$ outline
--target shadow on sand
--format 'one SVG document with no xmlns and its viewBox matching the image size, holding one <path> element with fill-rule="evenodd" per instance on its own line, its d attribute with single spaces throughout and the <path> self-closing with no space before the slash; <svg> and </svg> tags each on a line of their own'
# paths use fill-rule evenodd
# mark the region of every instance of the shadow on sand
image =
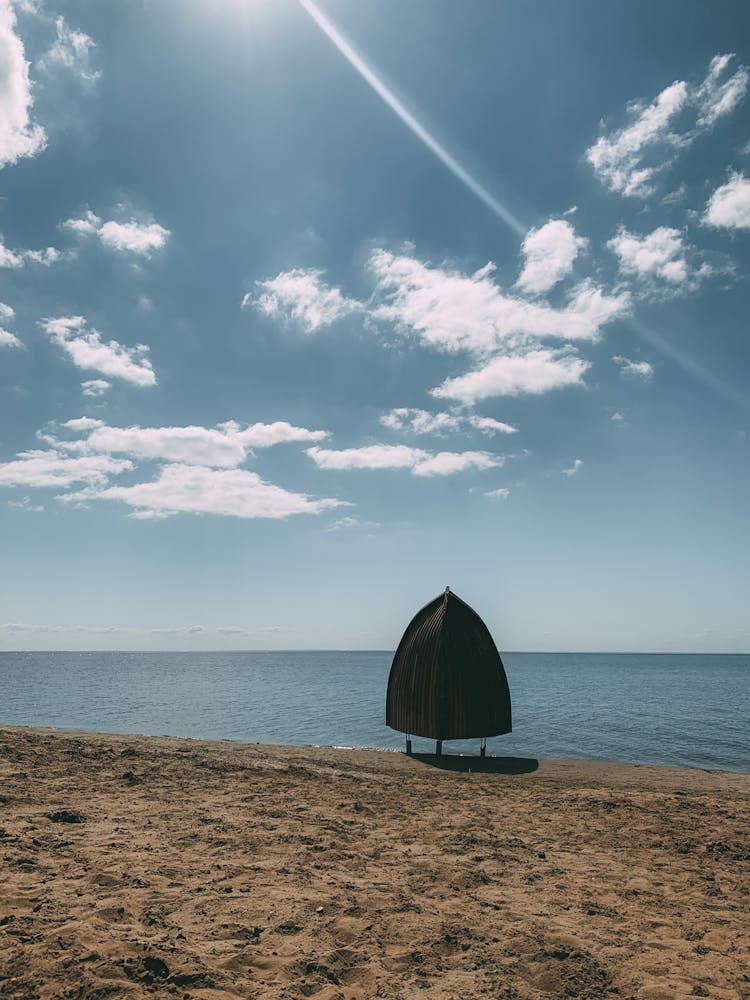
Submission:
<svg viewBox="0 0 750 1000">
<path fill-rule="evenodd" d="M 414 759 L 429 766 L 448 771 L 462 772 L 506 774 L 511 775 L 532 773 L 538 769 L 539 763 L 535 758 L 479 756 L 451 754 L 440 755 L 421 753 L 413 753 L 409 755 Z"/>
</svg>

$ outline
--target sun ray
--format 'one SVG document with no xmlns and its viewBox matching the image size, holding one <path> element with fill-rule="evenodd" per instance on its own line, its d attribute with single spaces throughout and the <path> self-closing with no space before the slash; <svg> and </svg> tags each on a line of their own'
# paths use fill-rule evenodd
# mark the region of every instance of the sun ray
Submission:
<svg viewBox="0 0 750 1000">
<path fill-rule="evenodd" d="M 730 385 L 662 336 L 631 316 L 626 323 L 645 341 L 689 375 L 715 392 L 719 396 L 746 411 L 750 411 L 750 399 L 736 388 Z"/>
<path fill-rule="evenodd" d="M 453 174 L 461 183 L 485 204 L 490 210 L 518 236 L 524 236 L 528 227 L 524 225 L 494 196 L 420 123 L 376 73 L 368 62 L 363 58 L 312 0 L 297 0 L 303 8 L 371 88 L 411 131 Z"/>
</svg>

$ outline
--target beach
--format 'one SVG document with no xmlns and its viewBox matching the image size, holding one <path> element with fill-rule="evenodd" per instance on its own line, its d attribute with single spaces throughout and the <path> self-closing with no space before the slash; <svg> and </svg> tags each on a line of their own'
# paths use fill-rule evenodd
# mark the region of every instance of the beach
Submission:
<svg viewBox="0 0 750 1000">
<path fill-rule="evenodd" d="M 429 759 L 382 751 L 272 746 L 153 737 L 103 735 L 0 727 L 0 997 L 81 1000 L 169 995 L 184 998 L 408 998 L 425 993 L 433 998 L 682 997 L 750 998 L 750 774 L 576 761 Z"/>
</svg>

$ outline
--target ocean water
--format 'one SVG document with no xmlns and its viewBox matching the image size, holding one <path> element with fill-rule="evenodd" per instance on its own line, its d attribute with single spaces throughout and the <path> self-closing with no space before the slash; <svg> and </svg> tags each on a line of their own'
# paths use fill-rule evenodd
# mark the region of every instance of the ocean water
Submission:
<svg viewBox="0 0 750 1000">
<path fill-rule="evenodd" d="M 384 726 L 385 696 L 391 652 L 313 652 L 224 652 L 202 653 L 130 652 L 0 652 L 0 724 L 58 727 L 93 731 L 237 740 L 247 742 L 402 748 L 404 737 Z M 513 733 L 488 741 L 490 754 L 546 758 L 585 758 L 750 772 L 750 656 L 707 655 L 503 653 L 513 704 Z M 446 743 L 448 752 L 477 752 L 478 740 Z M 429 750 L 434 744 L 415 738 L 414 750 Z"/>
</svg>

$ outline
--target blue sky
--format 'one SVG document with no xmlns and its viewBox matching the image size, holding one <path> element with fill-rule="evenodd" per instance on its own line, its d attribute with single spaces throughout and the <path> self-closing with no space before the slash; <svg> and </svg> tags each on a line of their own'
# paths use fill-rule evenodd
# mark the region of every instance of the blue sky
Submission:
<svg viewBox="0 0 750 1000">
<path fill-rule="evenodd" d="M 448 584 L 484 616 L 501 649 L 750 651 L 749 487 L 750 19 L 744 4 L 630 4 L 303 0 L 158 0 L 105 5 L 88 0 L 0 0 L 0 532 L 0 648 L 393 648 L 413 612 Z"/>
</svg>

